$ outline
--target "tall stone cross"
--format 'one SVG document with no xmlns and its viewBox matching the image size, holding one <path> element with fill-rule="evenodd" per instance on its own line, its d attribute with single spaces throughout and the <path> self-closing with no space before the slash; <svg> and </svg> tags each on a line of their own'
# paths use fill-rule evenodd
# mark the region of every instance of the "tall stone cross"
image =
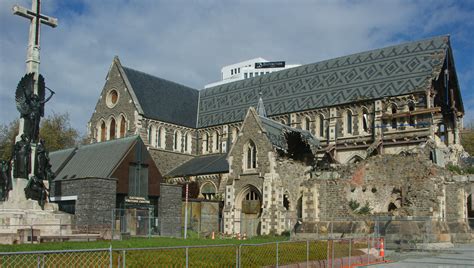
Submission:
<svg viewBox="0 0 474 268">
<path fill-rule="evenodd" d="M 13 6 L 13 13 L 22 17 L 26 18 L 30 20 L 30 25 L 28 47 L 27 53 L 26 68 L 26 73 L 35 73 L 35 81 L 38 82 L 39 71 L 40 57 L 39 53 L 40 47 L 40 25 L 43 24 L 50 26 L 54 28 L 58 25 L 58 19 L 44 15 L 40 13 L 41 9 L 41 0 L 32 0 L 32 6 L 31 10 L 17 5 Z M 35 83 L 35 93 L 38 93 L 37 83 Z"/>
<path fill-rule="evenodd" d="M 44 24 L 54 28 L 58 25 L 58 19 L 41 14 L 41 0 L 32 0 L 32 6 L 31 10 L 25 8 L 18 5 L 13 5 L 13 13 L 22 17 L 26 18 L 30 20 L 30 24 L 28 45 L 26 63 L 26 73 L 34 73 L 34 93 L 38 95 L 38 87 L 40 59 L 40 28 L 41 24 Z M 21 136 L 24 132 L 25 123 L 22 117 L 20 120 L 19 133 L 17 137 L 16 136 L 16 141 L 19 141 Z"/>
</svg>

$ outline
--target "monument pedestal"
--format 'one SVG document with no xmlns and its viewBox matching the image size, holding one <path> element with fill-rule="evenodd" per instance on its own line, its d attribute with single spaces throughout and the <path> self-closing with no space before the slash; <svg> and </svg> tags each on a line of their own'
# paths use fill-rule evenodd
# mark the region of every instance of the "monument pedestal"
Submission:
<svg viewBox="0 0 474 268">
<path fill-rule="evenodd" d="M 26 187 L 28 180 L 19 178 L 13 180 L 13 190 L 10 191 L 8 200 L 0 203 L 0 244 L 9 244 L 25 242 L 40 241 L 40 236 L 54 236 L 71 235 L 71 227 L 73 215 L 59 211 L 58 204 L 46 202 L 43 210 L 36 200 L 26 199 L 24 189 Z"/>
</svg>

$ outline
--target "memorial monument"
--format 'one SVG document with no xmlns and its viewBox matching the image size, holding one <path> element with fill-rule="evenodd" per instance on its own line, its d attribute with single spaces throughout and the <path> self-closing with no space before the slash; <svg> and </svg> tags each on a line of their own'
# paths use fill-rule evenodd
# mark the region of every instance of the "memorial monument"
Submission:
<svg viewBox="0 0 474 268">
<path fill-rule="evenodd" d="M 53 27 L 57 27 L 57 19 L 41 14 L 41 0 L 32 0 L 32 10 L 16 5 L 13 8 L 13 13 L 30 20 L 29 37 L 26 64 L 26 73 L 19 82 L 15 94 L 16 106 L 20 114 L 19 132 L 15 139 L 15 143 L 12 152 L 11 161 L 1 161 L 0 186 L 0 243 L 16 243 L 20 240 L 33 241 L 39 241 L 41 236 L 48 236 L 63 235 L 70 232 L 70 230 L 61 230 L 61 225 L 67 225 L 71 223 L 71 215 L 59 212 L 57 204 L 47 202 L 49 187 L 54 176 L 52 170 L 46 145 L 39 135 L 40 121 L 44 114 L 45 103 L 49 101 L 55 92 L 46 87 L 44 77 L 39 73 L 40 59 L 40 25 L 44 24 Z M 45 91 L 49 91 L 48 96 Z"/>
</svg>

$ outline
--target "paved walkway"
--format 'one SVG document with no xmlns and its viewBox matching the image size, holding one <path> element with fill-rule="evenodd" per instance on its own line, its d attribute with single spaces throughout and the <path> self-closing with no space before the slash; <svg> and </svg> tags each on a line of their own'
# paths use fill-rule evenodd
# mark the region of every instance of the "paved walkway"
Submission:
<svg viewBox="0 0 474 268">
<path fill-rule="evenodd" d="M 474 244 L 469 244 L 467 245 L 461 245 L 457 247 L 436 252 L 413 252 L 405 253 L 387 252 L 387 256 L 396 262 L 369 266 L 372 267 L 391 267 L 389 268 L 398 267 L 408 268 L 415 267 L 429 267 L 446 268 L 451 267 L 455 268 L 468 267 L 474 267 Z"/>
</svg>

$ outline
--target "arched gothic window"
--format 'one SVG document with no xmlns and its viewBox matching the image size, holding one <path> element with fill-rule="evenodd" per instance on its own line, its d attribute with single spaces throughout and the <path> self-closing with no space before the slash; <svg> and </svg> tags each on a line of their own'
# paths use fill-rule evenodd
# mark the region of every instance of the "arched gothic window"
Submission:
<svg viewBox="0 0 474 268">
<path fill-rule="evenodd" d="M 301 124 L 301 129 L 305 130 L 310 131 L 310 123 L 311 121 L 309 117 L 305 116 L 302 121 Z"/>
<path fill-rule="evenodd" d="M 176 130 L 174 134 L 174 142 L 173 140 L 174 147 L 173 147 L 175 151 L 182 151 L 182 145 L 181 141 L 182 139 L 182 135 L 181 131 L 177 130 Z"/>
<path fill-rule="evenodd" d="M 415 120 L 415 116 L 411 114 L 411 113 L 415 111 L 415 105 L 414 103 L 410 101 L 408 104 L 408 108 L 410 113 L 409 118 L 409 122 L 410 126 L 413 126 L 413 128 L 416 124 Z"/>
<path fill-rule="evenodd" d="M 120 138 L 125 137 L 126 133 L 126 120 L 124 116 L 122 115 L 121 114 L 120 129 Z"/>
<path fill-rule="evenodd" d="M 397 108 L 396 104 L 392 104 L 391 107 L 392 118 L 391 125 L 392 129 L 396 129 L 397 127 L 397 119 L 394 117 L 393 117 L 397 112 Z"/>
<path fill-rule="evenodd" d="M 153 130 L 154 128 L 151 124 L 148 129 L 148 144 L 152 146 L 153 146 Z"/>
<path fill-rule="evenodd" d="M 215 131 L 213 134 L 212 138 L 213 146 L 213 152 L 219 152 L 220 150 L 220 142 L 219 140 L 220 136 L 218 131 Z"/>
<path fill-rule="evenodd" d="M 347 110 L 346 113 L 346 133 L 348 134 L 352 134 L 353 132 L 353 115 L 351 110 Z"/>
<path fill-rule="evenodd" d="M 209 135 L 206 131 L 203 136 L 203 153 L 208 153 L 209 151 L 209 144 L 210 140 Z"/>
<path fill-rule="evenodd" d="M 325 137 L 325 120 L 323 115 L 321 113 L 319 116 L 319 136 L 321 137 Z"/>
<path fill-rule="evenodd" d="M 100 126 L 100 140 L 98 141 L 105 141 L 106 139 L 106 125 L 104 121 L 103 120 Z"/>
<path fill-rule="evenodd" d="M 369 114 L 367 108 L 364 107 L 362 110 L 362 129 L 365 133 L 369 133 L 370 132 L 369 121 Z"/>
<path fill-rule="evenodd" d="M 188 132 L 184 134 L 184 151 L 187 153 L 191 153 L 192 136 L 191 132 Z"/>
<path fill-rule="evenodd" d="M 255 169 L 257 165 L 256 159 L 257 155 L 257 150 L 255 145 L 253 141 L 249 141 L 249 142 L 247 145 L 245 156 L 246 162 L 246 169 Z"/>
<path fill-rule="evenodd" d="M 110 122 L 109 129 L 109 137 L 110 141 L 111 139 L 115 139 L 116 135 L 116 123 L 114 118 L 112 117 Z"/>
</svg>

